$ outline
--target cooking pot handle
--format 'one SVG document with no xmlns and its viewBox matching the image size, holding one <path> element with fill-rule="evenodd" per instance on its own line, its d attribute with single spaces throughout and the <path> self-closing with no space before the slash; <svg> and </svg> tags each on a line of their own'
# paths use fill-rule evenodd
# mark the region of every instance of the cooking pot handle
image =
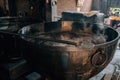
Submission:
<svg viewBox="0 0 120 80">
<path fill-rule="evenodd" d="M 107 53 L 105 53 L 105 49 L 103 48 L 99 48 L 92 57 L 91 60 L 91 64 L 96 67 L 102 66 L 107 62 L 108 58 Z"/>
</svg>

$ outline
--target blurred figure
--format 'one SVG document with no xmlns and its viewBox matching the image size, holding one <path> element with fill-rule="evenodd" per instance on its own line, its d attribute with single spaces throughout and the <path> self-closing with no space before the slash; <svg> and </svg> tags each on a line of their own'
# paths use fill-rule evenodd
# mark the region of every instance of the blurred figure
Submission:
<svg viewBox="0 0 120 80">
<path fill-rule="evenodd" d="M 105 25 L 110 26 L 111 25 L 111 21 L 109 17 L 109 15 L 105 15 L 104 22 Z"/>
<path fill-rule="evenodd" d="M 111 10 L 108 11 L 108 16 L 112 16 L 113 14 Z"/>
<path fill-rule="evenodd" d="M 120 24 L 119 22 L 116 30 L 119 34 L 120 37 Z M 118 41 L 118 46 L 120 51 L 120 41 Z"/>
</svg>

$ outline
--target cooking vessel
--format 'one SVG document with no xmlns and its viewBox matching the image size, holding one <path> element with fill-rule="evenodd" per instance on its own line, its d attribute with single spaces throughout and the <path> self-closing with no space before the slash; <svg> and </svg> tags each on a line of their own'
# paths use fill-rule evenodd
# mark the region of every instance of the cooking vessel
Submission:
<svg viewBox="0 0 120 80">
<path fill-rule="evenodd" d="M 26 25 L 31 24 L 38 22 L 42 22 L 43 21 L 37 18 L 29 17 L 21 17 L 13 16 L 15 17 L 11 16 L 2 16 L 4 17 L 0 17 L 0 30 L 7 30 L 11 31 L 15 30 L 13 31 L 17 30 L 22 27 Z"/>
<path fill-rule="evenodd" d="M 0 17 L 0 62 L 8 62 L 15 61 L 21 59 L 22 55 L 21 57 L 21 40 L 20 36 L 11 34 L 9 33 L 13 33 L 15 34 L 20 28 L 20 24 L 23 19 L 24 18 L 13 17 L 7 16 L 3 16 L 5 17 Z M 25 22 L 25 17 L 24 20 Z"/>
<path fill-rule="evenodd" d="M 52 34 L 60 34 L 64 32 L 65 31 L 61 29 L 61 22 L 49 22 L 47 23 L 38 23 L 30 25 L 24 27 L 18 32 L 23 40 L 23 47 L 22 45 L 23 50 L 23 54 L 25 58 L 35 71 L 39 72 L 41 75 L 45 77 L 49 80 L 87 80 L 91 77 L 97 74 L 101 71 L 109 64 L 113 57 L 115 52 L 117 43 L 119 38 L 118 32 L 112 28 L 105 26 L 105 28 L 102 34 L 105 34 L 103 35 L 107 36 L 106 40 L 107 41 L 102 43 L 94 45 L 92 48 L 80 48 L 78 44 L 77 46 L 68 41 L 68 43 L 60 42 L 63 40 L 58 40 L 59 38 L 59 36 L 49 36 Z M 54 38 L 54 37 L 58 37 L 56 41 Z M 62 46 L 65 44 L 69 45 L 67 46 Z M 56 44 L 56 43 L 58 44 L 53 46 L 52 44 Z M 46 44 L 50 42 L 51 44 Z M 41 37 L 43 38 L 45 39 L 41 39 Z M 62 43 L 63 45 L 59 45 Z M 50 40 L 48 39 L 49 37 L 50 39 Z"/>
<path fill-rule="evenodd" d="M 40 22 L 40 20 L 36 18 L 30 17 L 21 17 L 13 16 L 15 17 L 9 16 L 3 16 L 5 17 L 0 17 L 0 45 L 1 43 L 0 50 L 0 62 L 4 62 L 8 61 L 6 62 L 11 61 L 9 62 L 14 61 L 21 59 L 22 58 L 21 51 L 22 51 L 21 48 L 22 45 L 21 44 L 22 40 L 20 36 L 20 35 L 17 34 L 18 30 L 24 26 L 29 24 L 33 24 L 35 22 Z"/>
<path fill-rule="evenodd" d="M 22 47 L 21 43 L 21 39 L 20 36 L 13 35 L 8 33 L 5 33 L 0 31 L 0 46 L 1 44 L 0 49 L 0 62 L 11 62 L 16 61 L 22 58 L 22 54 L 20 53 L 22 53 L 21 49 L 22 51 L 21 47 Z"/>
</svg>

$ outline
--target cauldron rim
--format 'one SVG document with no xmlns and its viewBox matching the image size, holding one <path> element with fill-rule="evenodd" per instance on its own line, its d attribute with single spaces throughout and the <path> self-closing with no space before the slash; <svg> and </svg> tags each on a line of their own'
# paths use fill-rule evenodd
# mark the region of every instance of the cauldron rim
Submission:
<svg viewBox="0 0 120 80">
<path fill-rule="evenodd" d="M 97 44 L 94 46 L 96 48 L 102 46 L 100 47 L 105 46 L 109 46 L 109 44 L 113 43 L 120 38 L 119 33 L 113 28 L 109 26 L 104 25 L 106 30 L 108 28 L 115 31 L 117 35 L 115 39 L 114 37 L 114 39 L 103 43 Z M 20 35 L 22 30 L 22 29 L 28 27 L 34 26 L 35 25 L 40 24 L 44 25 L 46 23 L 54 23 L 58 22 L 56 23 L 63 22 L 65 21 L 56 21 L 54 22 L 48 22 L 36 23 L 25 26 L 21 28 L 18 32 Z M 26 39 L 21 36 L 23 40 L 28 41 Z M 52 33 L 54 33 L 53 31 Z M 77 20 L 77 22 L 78 22 L 78 21 Z M 44 33 L 44 32 L 43 31 L 43 33 Z M 23 35 L 24 35 L 24 34 L 23 33 Z M 31 43 L 32 43 L 32 42 L 31 41 Z"/>
<path fill-rule="evenodd" d="M 114 39 L 110 41 L 103 43 L 95 45 L 97 46 L 95 47 L 104 46 L 106 45 L 107 46 L 108 45 L 109 47 L 109 44 L 113 43 L 120 38 L 119 34 L 115 29 L 110 27 L 111 26 L 106 26 L 106 27 L 111 29 L 115 31 L 117 33 L 117 37 Z"/>
</svg>

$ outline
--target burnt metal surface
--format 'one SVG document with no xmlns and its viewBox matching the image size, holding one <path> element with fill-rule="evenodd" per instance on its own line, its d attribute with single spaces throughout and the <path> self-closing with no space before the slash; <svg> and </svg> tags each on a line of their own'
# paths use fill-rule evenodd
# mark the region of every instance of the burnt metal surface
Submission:
<svg viewBox="0 0 120 80">
<path fill-rule="evenodd" d="M 105 68 L 109 63 L 111 61 L 115 51 L 118 39 L 119 39 L 118 33 L 113 29 L 109 27 L 106 26 L 105 30 L 104 31 L 104 35 L 108 36 L 107 37 L 106 42 L 98 44 L 96 44 L 93 48 L 87 49 L 82 49 L 78 47 L 74 46 L 68 47 L 70 46 L 56 46 L 45 44 L 50 41 L 45 40 L 35 39 L 28 38 L 30 37 L 21 36 L 24 41 L 23 46 L 23 54 L 26 60 L 30 63 L 34 70 L 42 74 L 43 77 L 46 77 L 51 80 L 86 80 L 91 77 L 95 75 Z M 51 34 L 56 34 L 61 33 L 62 28 L 59 24 L 63 25 L 62 22 L 53 22 L 49 23 L 40 23 L 26 26 L 19 31 L 19 33 L 29 36 L 33 36 L 37 35 L 44 36 Z M 56 26 L 56 27 L 60 29 L 53 28 L 54 30 L 48 28 L 47 32 L 45 28 L 48 25 L 52 27 Z M 73 30 L 69 29 L 71 30 L 70 32 Z M 52 38 L 54 39 L 53 36 Z M 47 37 L 49 37 L 48 35 Z"/>
</svg>

